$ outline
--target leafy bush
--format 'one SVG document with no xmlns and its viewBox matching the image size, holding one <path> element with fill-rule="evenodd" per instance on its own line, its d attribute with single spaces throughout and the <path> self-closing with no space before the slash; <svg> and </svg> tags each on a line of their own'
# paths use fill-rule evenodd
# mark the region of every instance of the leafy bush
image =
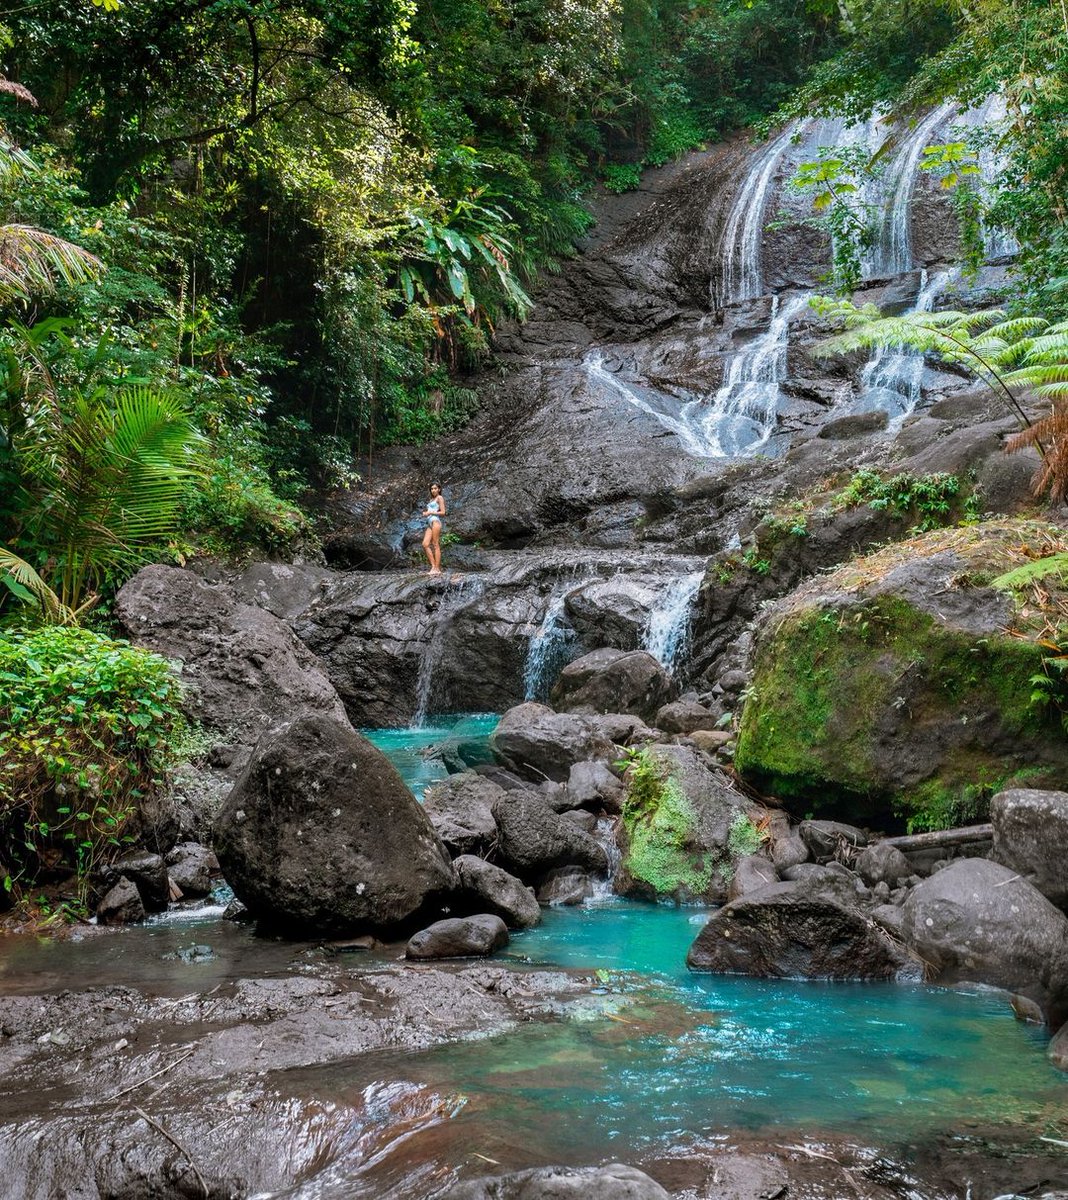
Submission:
<svg viewBox="0 0 1068 1200">
<path fill-rule="evenodd" d="M 756 853 L 766 840 L 766 836 L 752 821 L 747 815 L 740 813 L 733 821 L 730 827 L 728 838 L 728 849 L 732 859 L 749 855 Z"/>
<path fill-rule="evenodd" d="M 877 472 L 869 469 L 862 469 L 855 474 L 847 487 L 835 497 L 833 506 L 838 511 L 864 504 L 875 510 L 888 510 L 903 516 L 915 516 L 917 532 L 926 532 L 941 527 L 950 521 L 959 502 L 962 489 L 958 476 L 945 473 L 917 476 L 904 472 L 885 478 Z"/>
<path fill-rule="evenodd" d="M 135 827 L 141 801 L 157 786 L 171 747 L 181 730 L 178 683 L 166 660 L 86 629 L 52 626 L 29 631 L 6 631 L 0 634 L 0 857 L 10 873 L 5 875 L 5 888 L 35 880 L 42 872 L 74 870 L 83 881 L 92 868 L 118 851 Z"/>
<path fill-rule="evenodd" d="M 606 165 L 603 169 L 603 183 L 606 190 L 614 194 L 620 194 L 639 188 L 641 180 L 641 168 L 639 164 L 633 163 L 614 163 Z"/>
</svg>

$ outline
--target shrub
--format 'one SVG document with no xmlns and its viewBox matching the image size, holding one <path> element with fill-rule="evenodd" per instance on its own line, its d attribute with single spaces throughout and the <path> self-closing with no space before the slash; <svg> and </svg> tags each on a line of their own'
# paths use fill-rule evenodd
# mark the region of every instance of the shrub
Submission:
<svg viewBox="0 0 1068 1200">
<path fill-rule="evenodd" d="M 83 628 L 51 626 L 29 631 L 0 632 L 0 854 L 9 870 L 2 885 L 10 892 L 17 882 L 30 883 L 43 873 L 74 871 L 83 883 L 92 869 L 128 843 L 142 801 L 158 784 L 171 748 L 183 725 L 178 706 L 181 690 L 169 665 L 163 658 Z"/>
<path fill-rule="evenodd" d="M 603 170 L 603 181 L 605 189 L 610 193 L 619 194 L 636 189 L 640 186 L 641 178 L 641 169 L 639 164 L 607 164 Z"/>
</svg>

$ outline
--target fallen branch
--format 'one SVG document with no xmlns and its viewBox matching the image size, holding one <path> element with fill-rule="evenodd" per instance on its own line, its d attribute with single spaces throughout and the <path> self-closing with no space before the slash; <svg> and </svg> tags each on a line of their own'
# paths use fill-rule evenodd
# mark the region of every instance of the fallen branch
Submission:
<svg viewBox="0 0 1068 1200">
<path fill-rule="evenodd" d="M 164 1067 L 141 1080 L 130 1085 L 109 1098 L 104 1102 L 109 1103 L 118 1099 L 171 1070 L 176 1066 L 191 1056 L 195 1051 L 196 1047 L 191 1047 L 187 1052 Z"/>
<path fill-rule="evenodd" d="M 204 1198 L 208 1200 L 210 1194 L 207 1184 L 188 1150 L 161 1124 L 138 1107 L 134 1105 L 134 1111 L 154 1129 L 176 1148 L 186 1159 L 202 1190 Z"/>
<path fill-rule="evenodd" d="M 905 853 L 932 848 L 949 847 L 974 842 L 991 840 L 993 833 L 993 828 L 991 824 L 978 825 L 899 836 L 882 839 L 883 844 L 895 847 Z"/>
</svg>

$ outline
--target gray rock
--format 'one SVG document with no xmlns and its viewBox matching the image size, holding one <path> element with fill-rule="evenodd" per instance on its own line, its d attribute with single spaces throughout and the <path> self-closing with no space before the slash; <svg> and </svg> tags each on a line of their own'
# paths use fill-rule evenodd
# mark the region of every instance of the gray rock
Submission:
<svg viewBox="0 0 1068 1200">
<path fill-rule="evenodd" d="M 596 827 L 598 818 L 594 813 L 584 809 L 572 809 L 560 814 L 564 819 L 569 821 L 585 833 L 592 835 Z"/>
<path fill-rule="evenodd" d="M 659 736 L 656 730 L 649 727 L 640 717 L 633 714 L 612 712 L 601 714 L 590 714 L 588 719 L 604 738 L 615 745 L 627 747 L 643 745 L 657 740 Z"/>
<path fill-rule="evenodd" d="M 625 651 L 602 647 L 567 665 L 562 671 L 552 691 L 552 701 L 558 709 L 599 713 L 631 713 L 651 721 L 663 706 L 673 700 L 678 693 L 676 685 L 660 663 L 649 653 L 641 650 Z"/>
<path fill-rule="evenodd" d="M 591 837 L 553 811 L 542 797 L 534 793 L 509 792 L 494 804 L 494 813 L 499 833 L 497 855 L 504 866 L 522 878 L 535 879 L 555 867 L 574 865 L 596 872 L 607 870 L 607 860 L 604 849 Z"/>
<path fill-rule="evenodd" d="M 775 868 L 768 858 L 762 854 L 741 856 L 735 863 L 728 891 L 728 901 L 733 901 L 779 881 Z"/>
<path fill-rule="evenodd" d="M 901 851 L 880 840 L 868 846 L 860 852 L 855 861 L 854 869 L 868 885 L 885 884 L 889 890 L 894 888 L 912 872 L 907 860 Z"/>
<path fill-rule="evenodd" d="M 990 819 L 993 826 L 993 859 L 1023 876 L 1055 905 L 1062 909 L 1068 908 L 1068 792 L 1025 789 L 1010 789 L 997 794 L 991 801 Z"/>
<path fill-rule="evenodd" d="M 239 602 L 227 588 L 210 584 L 184 569 L 158 565 L 143 568 L 116 594 L 115 614 L 131 641 L 181 663 L 186 708 L 195 719 L 224 738 L 234 748 L 226 769 L 236 774 L 263 730 L 277 720 L 289 720 L 303 712 L 321 712 L 343 720 L 343 705 L 319 661 L 279 618 L 259 607 Z"/>
<path fill-rule="evenodd" d="M 461 890 L 470 894 L 478 911 L 492 913 L 502 918 L 510 928 L 528 928 L 537 925 L 541 918 L 540 906 L 532 890 L 504 870 L 473 855 L 463 855 L 454 860 L 453 866 L 457 873 Z"/>
<path fill-rule="evenodd" d="M 571 769 L 567 783 L 567 793 L 572 806 L 594 808 L 602 807 L 612 812 L 618 812 L 621 806 L 624 789 L 621 781 L 604 762 L 582 762 L 574 765 Z"/>
<path fill-rule="evenodd" d="M 734 734 L 726 730 L 705 730 L 699 729 L 693 731 L 688 735 L 690 739 L 701 751 L 714 757 L 733 741 Z"/>
<path fill-rule="evenodd" d="M 903 931 L 904 917 L 900 906 L 892 904 L 878 904 L 871 911 L 871 918 L 888 933 L 899 940 L 903 940 Z"/>
<path fill-rule="evenodd" d="M 233 593 L 243 602 L 256 605 L 285 620 L 291 620 L 305 611 L 326 589 L 328 585 L 336 576 L 336 572 L 324 567 L 308 564 L 294 564 L 275 562 L 250 563 L 232 584 Z"/>
<path fill-rule="evenodd" d="M 498 784 L 472 771 L 450 777 L 426 789 L 423 804 L 424 810 L 436 832 L 452 855 L 479 854 L 489 849 L 496 840 L 497 829 L 493 814 L 493 805 L 505 793 Z"/>
<path fill-rule="evenodd" d="M 887 429 L 889 422 L 889 415 L 885 410 L 879 409 L 872 411 L 852 414 L 827 421 L 822 425 L 818 435 L 822 440 L 844 440 L 866 435 Z"/>
<path fill-rule="evenodd" d="M 702 705 L 694 701 L 681 699 L 662 706 L 656 714 L 654 722 L 657 728 L 669 734 L 682 735 L 689 735 L 696 731 L 717 732 L 718 716 Z"/>
<path fill-rule="evenodd" d="M 463 957 L 482 957 L 490 955 L 507 944 L 509 939 L 506 925 L 498 915 L 481 914 L 464 918 L 451 918 L 439 921 L 416 934 L 409 940 L 405 953 L 406 958 L 416 960 L 441 959 Z"/>
<path fill-rule="evenodd" d="M 1054 1066 L 1063 1071 L 1068 1071 L 1068 1024 L 1064 1024 L 1051 1039 L 1047 1052 L 1049 1060 Z"/>
<path fill-rule="evenodd" d="M 219 874 L 219 865 L 215 853 L 207 847 L 199 844 L 186 842 L 174 847 L 168 854 L 165 860 L 170 881 L 178 887 L 186 897 L 194 898 L 206 896 L 211 891 L 213 874 Z"/>
<path fill-rule="evenodd" d="M 669 1200 L 669 1194 L 661 1186 L 640 1170 L 620 1164 L 610 1164 L 603 1167 L 546 1167 L 461 1183 L 445 1192 L 441 1200 Z"/>
<path fill-rule="evenodd" d="M 146 914 L 139 891 L 134 883 L 126 878 L 121 878 L 106 893 L 97 908 L 97 921 L 103 925 L 124 924 L 143 920 Z"/>
<path fill-rule="evenodd" d="M 169 890 L 168 873 L 162 856 L 148 851 L 133 851 L 122 856 L 106 869 L 105 878 L 109 882 L 117 876 L 130 880 L 137 888 L 146 912 L 161 912 L 167 908 L 169 901 Z"/>
<path fill-rule="evenodd" d="M 807 820 L 801 822 L 798 832 L 815 859 L 825 861 L 836 857 L 843 849 L 867 846 L 867 836 L 858 828 L 841 822 L 826 820 Z"/>
<path fill-rule="evenodd" d="M 540 903 L 551 906 L 571 906 L 581 904 L 593 894 L 593 881 L 587 872 L 577 867 L 564 867 L 548 872 L 538 889 L 537 898 Z"/>
<path fill-rule="evenodd" d="M 593 721 L 581 715 L 555 712 L 546 706 L 534 703 L 524 703 L 505 712 L 491 739 L 491 745 L 499 761 L 509 770 L 521 777 L 539 782 L 545 778 L 565 783 L 574 764 L 588 760 L 613 761 L 618 752 Z"/>
<path fill-rule="evenodd" d="M 775 978 L 868 979 L 922 978 L 919 964 L 910 960 L 898 944 L 870 922 L 848 895 L 848 882 L 843 880 L 840 886 L 816 879 L 774 884 L 732 902 L 712 916 L 691 947 L 686 960 L 692 970 Z"/>
<path fill-rule="evenodd" d="M 1068 1018 L 1068 919 L 1029 883 L 1007 867 L 983 859 L 959 859 L 931 876 L 911 890 L 903 906 L 905 940 L 944 981 L 971 980 L 1019 991 L 1039 1002 L 1052 1026 Z"/>
<path fill-rule="evenodd" d="M 226 879 L 253 915 L 300 933 L 362 932 L 391 928 L 411 917 L 429 902 L 454 888 L 455 876 L 445 850 L 423 810 L 384 755 L 346 723 L 322 714 L 305 715 L 268 733 L 262 739 L 216 821 L 214 844 Z"/>
<path fill-rule="evenodd" d="M 773 865 L 780 874 L 791 867 L 807 861 L 810 857 L 808 847 L 785 813 L 775 810 L 768 810 L 769 850 Z"/>
</svg>

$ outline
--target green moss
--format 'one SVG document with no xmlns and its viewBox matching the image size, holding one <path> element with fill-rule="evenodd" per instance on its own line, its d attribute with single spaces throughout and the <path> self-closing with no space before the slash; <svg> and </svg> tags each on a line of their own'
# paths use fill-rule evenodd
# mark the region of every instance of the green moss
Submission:
<svg viewBox="0 0 1068 1200">
<path fill-rule="evenodd" d="M 1027 768 L 1008 773 L 994 773 L 987 764 L 976 762 L 962 774 L 959 769 L 962 764 L 954 764 L 958 769 L 949 771 L 941 778 L 926 781 L 895 799 L 895 812 L 906 821 L 908 833 L 950 828 L 989 820 L 991 799 L 1001 790 L 1018 787 L 1053 786 L 1058 782 L 1052 773 L 1038 768 Z"/>
<path fill-rule="evenodd" d="M 651 886 L 659 896 L 686 894 L 699 897 L 708 890 L 717 867 L 725 867 L 692 850 L 692 843 L 696 825 L 696 813 L 677 780 L 672 776 L 669 765 L 646 749 L 631 756 L 628 772 L 628 790 L 624 803 L 622 817 L 627 836 L 627 851 L 623 866 L 635 878 Z"/>
<path fill-rule="evenodd" d="M 779 795 L 805 798 L 862 815 L 885 807 L 891 797 L 878 772 L 878 760 L 887 760 L 886 737 L 907 735 L 907 728 L 949 719 L 976 725 L 977 733 L 965 764 L 922 789 L 897 797 L 898 810 L 929 823 L 965 810 L 969 802 L 965 792 L 987 778 L 1003 778 L 1015 769 L 998 750 L 986 749 L 992 723 L 1001 742 L 1047 734 L 1050 721 L 1031 704 L 1031 678 L 1041 667 L 1041 651 L 1033 641 L 997 634 L 976 640 L 946 627 L 897 597 L 879 596 L 854 605 L 821 609 L 805 608 L 790 614 L 758 651 L 753 684 L 742 715 L 735 761 L 739 769 Z"/>
</svg>

